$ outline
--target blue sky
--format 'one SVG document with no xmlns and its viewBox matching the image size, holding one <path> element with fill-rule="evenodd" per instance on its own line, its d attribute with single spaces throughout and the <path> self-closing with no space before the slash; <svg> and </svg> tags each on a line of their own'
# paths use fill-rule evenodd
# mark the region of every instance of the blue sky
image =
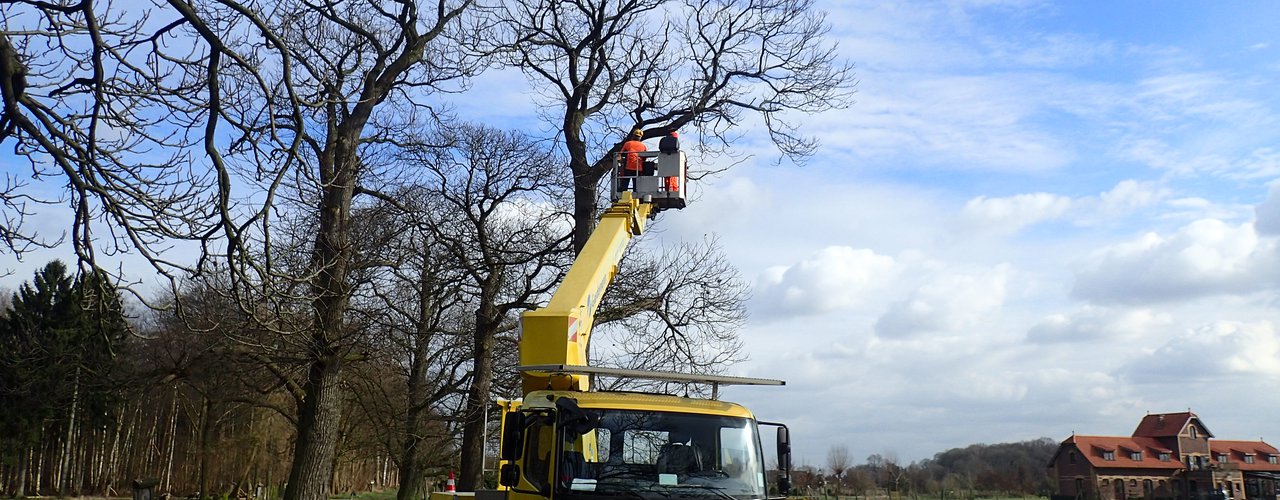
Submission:
<svg viewBox="0 0 1280 500">
<path fill-rule="evenodd" d="M 751 317 L 741 333 L 751 360 L 732 369 L 737 374 L 788 380 L 785 388 L 729 388 L 724 395 L 752 407 L 762 419 L 790 423 L 800 463 L 823 467 L 828 446 L 844 443 L 859 462 L 873 452 L 913 462 L 952 447 L 1079 434 L 1128 434 L 1146 412 L 1196 411 L 1219 438 L 1280 440 L 1280 399 L 1280 341 L 1276 332 L 1280 302 L 1280 126 L 1280 45 L 1274 27 L 1280 4 L 1265 2 L 1059 2 L 983 0 L 967 2 L 817 2 L 828 14 L 844 57 L 858 65 L 856 104 L 804 120 L 823 145 L 806 166 L 779 165 L 758 124 L 747 123 L 735 148 L 752 160 L 696 185 L 689 209 L 662 215 L 644 244 L 659 245 L 716 234 L 730 259 L 754 285 Z M 456 100 L 459 115 L 497 125 L 527 127 L 537 123 L 536 107 L 518 72 L 490 72 Z M 24 280 L 47 255 L 38 253 L 17 269 Z M 47 213 L 40 221 L 60 221 L 63 215 Z"/>
<path fill-rule="evenodd" d="M 791 422 L 801 459 L 821 467 L 831 443 L 844 443 L 858 460 L 877 452 L 910 461 L 964 445 L 1085 434 L 1128 434 L 1146 412 L 1194 410 L 1223 438 L 1280 440 L 1272 415 L 1280 404 L 1244 392 L 1272 393 L 1280 386 L 1280 346 L 1277 342 L 1277 231 L 1255 221 L 1279 217 L 1280 195 L 1268 191 L 1280 174 L 1280 155 L 1275 150 L 1280 54 L 1270 23 L 1280 5 L 1173 2 L 982 2 L 822 2 L 844 55 L 858 66 L 856 105 L 809 119 L 823 146 L 807 167 L 772 166 L 768 150 L 750 139 L 758 160 L 696 187 L 697 204 L 662 220 L 662 239 L 695 238 L 712 231 L 755 286 L 752 317 L 743 334 L 753 359 L 737 368 L 744 374 L 788 379 L 786 389 L 734 388 L 727 395 L 754 407 L 762 418 Z"/>
</svg>

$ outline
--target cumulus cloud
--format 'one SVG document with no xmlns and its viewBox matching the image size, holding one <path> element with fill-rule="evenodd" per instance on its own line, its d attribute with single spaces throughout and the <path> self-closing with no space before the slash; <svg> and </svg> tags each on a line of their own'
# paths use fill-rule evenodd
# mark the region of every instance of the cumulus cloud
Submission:
<svg viewBox="0 0 1280 500">
<path fill-rule="evenodd" d="M 928 333 L 952 331 L 977 325 L 997 311 L 1003 303 L 1010 269 L 1008 265 L 1002 264 L 986 272 L 978 273 L 945 272 L 934 276 L 908 294 L 905 299 L 892 303 L 884 314 L 877 320 L 874 329 L 878 336 L 886 338 L 909 338 Z"/>
<path fill-rule="evenodd" d="M 1255 227 L 1259 234 L 1271 236 L 1280 235 L 1280 183 L 1276 183 L 1271 186 L 1267 198 L 1259 205 L 1255 207 L 1256 220 Z"/>
<path fill-rule="evenodd" d="M 1110 221 L 1129 214 L 1137 210 L 1159 204 L 1169 196 L 1169 190 L 1154 182 L 1128 179 L 1120 182 L 1110 189 L 1097 195 L 1074 198 L 1045 192 L 1028 193 L 1004 197 L 979 196 L 968 200 L 958 216 L 955 228 L 969 234 L 1012 234 L 1033 225 L 1058 220 L 1066 220 L 1078 225 L 1091 225 L 1103 221 Z"/>
<path fill-rule="evenodd" d="M 1134 180 L 1125 180 L 1120 182 L 1110 190 L 1098 196 L 1098 214 L 1105 216 L 1114 216 L 1126 214 L 1138 209 L 1156 205 L 1169 195 L 1169 190 L 1164 188 L 1153 182 L 1142 182 Z"/>
<path fill-rule="evenodd" d="M 1150 232 L 1135 240 L 1104 248 L 1087 257 L 1079 264 L 1072 292 L 1074 296 L 1096 303 L 1138 303 L 1221 294 L 1247 293 L 1273 286 L 1277 264 L 1276 241 L 1258 238 L 1251 223 L 1233 226 L 1216 219 L 1203 219 L 1189 224 L 1169 237 Z"/>
<path fill-rule="evenodd" d="M 985 196 L 980 196 L 967 202 L 961 212 L 960 218 L 964 225 L 984 232 L 1011 233 L 1033 224 L 1062 217 L 1072 207 L 1072 200 L 1067 197 L 1040 192 L 1006 197 L 989 198 Z"/>
<path fill-rule="evenodd" d="M 773 267 L 764 272 L 757 284 L 757 299 L 764 310 L 777 310 L 790 313 L 813 314 L 829 312 L 860 304 L 866 295 L 890 281 L 896 272 L 895 258 L 878 254 L 868 249 L 856 249 L 845 246 L 829 246 L 794 265 Z"/>
<path fill-rule="evenodd" d="M 1165 331 L 1174 323 L 1169 314 L 1145 309 L 1121 310 L 1091 306 L 1086 307 L 1069 314 L 1057 314 L 1049 315 L 1028 330 L 1027 340 L 1037 343 L 1061 343 L 1099 340 L 1114 341 L 1124 341 L 1137 339 Z"/>
<path fill-rule="evenodd" d="M 1232 321 L 1217 321 L 1193 329 L 1173 338 L 1149 354 L 1130 363 L 1124 371 L 1127 377 L 1138 382 L 1167 380 L 1173 378 L 1189 382 L 1199 382 L 1234 376 L 1280 376 L 1280 341 L 1275 324 L 1270 321 L 1242 322 Z"/>
</svg>

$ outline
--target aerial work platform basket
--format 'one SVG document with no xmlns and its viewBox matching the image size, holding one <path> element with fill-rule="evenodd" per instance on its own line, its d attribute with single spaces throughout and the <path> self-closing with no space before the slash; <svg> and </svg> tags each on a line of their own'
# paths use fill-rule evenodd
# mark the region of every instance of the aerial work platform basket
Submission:
<svg viewBox="0 0 1280 500">
<path fill-rule="evenodd" d="M 657 151 L 621 152 L 616 154 L 614 164 L 614 174 L 611 179 L 611 200 L 616 202 L 623 191 L 631 191 L 635 198 L 647 203 L 651 203 L 659 210 L 670 208 L 682 209 L 686 206 L 687 175 L 684 151 L 668 149 Z M 637 161 L 633 160 L 632 165 L 640 164 L 640 170 L 627 169 L 629 159 L 633 154 Z"/>
</svg>

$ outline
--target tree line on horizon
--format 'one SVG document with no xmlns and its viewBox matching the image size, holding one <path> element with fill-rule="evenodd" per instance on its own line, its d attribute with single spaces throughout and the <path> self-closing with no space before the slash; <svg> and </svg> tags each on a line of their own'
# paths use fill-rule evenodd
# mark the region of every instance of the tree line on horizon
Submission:
<svg viewBox="0 0 1280 500">
<path fill-rule="evenodd" d="M 1046 437 L 1033 440 L 1009 443 L 985 444 L 980 443 L 935 453 L 934 457 L 904 464 L 892 452 L 872 454 L 862 463 L 854 464 L 846 445 L 834 445 L 829 450 L 825 461 L 820 467 L 802 463 L 792 475 L 799 494 L 865 497 L 890 495 L 895 492 L 902 495 L 971 498 L 979 496 L 1045 496 L 1052 492 L 1052 486 L 1047 467 L 1058 447 L 1056 440 Z"/>
<path fill-rule="evenodd" d="M 802 163 L 818 145 L 798 128 L 806 115 L 849 105 L 854 74 L 827 36 L 830 26 L 811 0 L 668 0 L 578 1 L 394 0 L 170 1 L 144 5 L 108 0 L 16 0 L 0 5 L 0 139 L 12 166 L 0 181 L 0 258 L 66 245 L 76 262 L 43 269 L 11 299 L 12 318 L 3 333 L 6 407 L 0 414 L 0 490 L 17 495 L 118 493 L 133 479 L 156 479 L 161 492 L 207 497 L 254 493 L 260 483 L 286 500 L 322 500 L 334 492 L 395 483 L 406 500 L 445 470 L 455 470 L 460 491 L 481 485 L 495 421 L 493 398 L 514 396 L 518 314 L 544 303 L 594 228 L 622 139 L 637 128 L 652 138 L 678 130 L 692 159 L 690 181 L 717 174 L 761 150 L 735 147 L 747 126 L 767 138 L 779 158 Z M 629 251 L 599 311 L 591 362 L 608 366 L 716 373 L 742 358 L 737 330 L 745 317 L 746 287 L 713 238 Z M 471 99 L 501 117 L 503 104 L 464 91 L 485 71 L 504 71 L 537 107 L 536 121 L 503 128 L 460 119 L 455 99 Z M 143 259 L 151 269 L 113 269 L 105 260 L 125 254 Z M 64 229 L 25 223 L 46 211 L 67 215 Z"/>
</svg>

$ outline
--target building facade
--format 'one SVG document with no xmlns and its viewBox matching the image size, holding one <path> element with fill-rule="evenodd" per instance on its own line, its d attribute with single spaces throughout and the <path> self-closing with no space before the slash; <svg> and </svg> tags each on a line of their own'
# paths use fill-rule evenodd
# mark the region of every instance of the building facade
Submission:
<svg viewBox="0 0 1280 500">
<path fill-rule="evenodd" d="M 1074 435 L 1062 442 L 1048 466 L 1050 478 L 1055 482 L 1055 500 L 1277 500 L 1277 481 L 1280 477 L 1280 451 L 1263 441 L 1216 440 L 1198 416 L 1191 412 L 1150 414 L 1143 418 L 1131 436 L 1094 436 Z"/>
</svg>

